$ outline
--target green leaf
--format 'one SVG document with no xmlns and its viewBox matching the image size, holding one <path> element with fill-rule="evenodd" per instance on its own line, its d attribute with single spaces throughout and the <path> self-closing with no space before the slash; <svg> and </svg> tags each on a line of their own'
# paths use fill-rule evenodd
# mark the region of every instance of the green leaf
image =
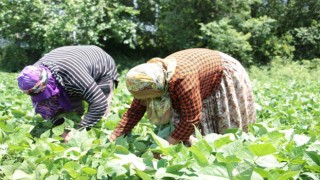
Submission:
<svg viewBox="0 0 320 180">
<path fill-rule="evenodd" d="M 116 145 L 118 145 L 122 146 L 126 148 L 129 148 L 129 145 L 126 138 L 123 137 L 125 136 L 121 136 L 117 138 L 115 142 L 116 142 Z"/>
<path fill-rule="evenodd" d="M 97 178 L 100 179 L 109 179 L 108 176 L 114 176 L 118 177 L 126 173 L 127 173 L 127 169 L 122 166 L 118 160 L 112 159 L 112 160 L 105 163 L 99 166 L 97 170 Z"/>
<path fill-rule="evenodd" d="M 320 141 L 315 141 L 314 143 L 310 144 L 307 150 L 310 151 L 314 151 L 320 154 Z"/>
<path fill-rule="evenodd" d="M 307 151 L 305 152 L 319 167 L 320 165 L 320 155 L 318 153 L 314 152 Z"/>
<path fill-rule="evenodd" d="M 277 179 L 280 180 L 287 180 L 292 178 L 295 179 L 297 178 L 295 176 L 299 175 L 300 171 L 288 171 L 284 173 L 282 173 L 282 175 Z"/>
<path fill-rule="evenodd" d="M 315 165 L 309 166 L 311 165 L 305 165 L 304 168 L 308 169 L 315 172 L 320 173 L 320 166 Z"/>
<path fill-rule="evenodd" d="M 134 143 L 135 148 L 139 151 L 145 151 L 147 148 L 147 146 L 144 142 L 138 141 Z"/>
<path fill-rule="evenodd" d="M 161 168 L 165 168 L 168 163 L 168 160 L 164 159 L 160 159 L 157 163 L 157 169 Z"/>
<path fill-rule="evenodd" d="M 224 156 L 229 156 L 236 155 L 240 157 L 242 156 L 246 156 L 248 152 L 247 153 L 245 148 L 243 148 L 243 144 L 242 140 L 238 139 L 239 140 L 236 140 L 223 146 L 219 149 L 218 150 L 217 152 L 223 152 L 224 154 Z M 253 155 L 251 154 L 250 154 L 251 156 Z M 250 157 L 245 157 L 248 158 Z"/>
<path fill-rule="evenodd" d="M 80 147 L 81 151 L 83 151 L 84 152 L 89 150 L 92 149 L 93 145 L 94 145 L 93 143 L 96 138 L 94 137 L 90 137 L 87 130 L 84 129 L 80 131 L 76 130 L 72 130 L 71 132 L 72 134 L 71 138 L 68 143 L 69 145 L 77 147 Z"/>
<path fill-rule="evenodd" d="M 300 174 L 302 176 L 306 176 L 313 180 L 319 180 L 319 176 L 318 178 L 317 175 L 314 173 L 309 172 L 305 172 Z"/>
<path fill-rule="evenodd" d="M 54 154 L 55 153 L 61 152 L 65 151 L 65 148 L 62 146 L 58 144 L 49 144 L 50 147 Z"/>
<path fill-rule="evenodd" d="M 262 168 L 256 167 L 254 168 L 254 172 L 258 173 L 260 175 L 264 178 L 267 178 L 269 176 L 269 172 L 266 170 Z"/>
<path fill-rule="evenodd" d="M 134 165 L 132 166 L 140 170 L 144 170 L 146 169 L 146 165 L 144 163 L 142 158 L 135 156 L 137 155 L 131 154 L 126 155 L 120 154 L 115 154 L 115 156 L 119 158 L 119 163 L 121 163 L 121 165 L 129 164 L 130 165 Z"/>
<path fill-rule="evenodd" d="M 241 159 L 238 158 L 234 155 L 224 157 L 221 153 L 217 153 L 216 156 L 217 160 L 220 162 L 230 163 L 235 162 L 241 162 Z"/>
<path fill-rule="evenodd" d="M 268 131 L 266 127 L 265 128 L 263 124 L 254 123 L 256 124 L 249 124 L 249 126 L 248 126 L 251 133 L 261 136 L 264 134 L 268 133 Z"/>
<path fill-rule="evenodd" d="M 209 163 L 206 157 L 199 148 L 195 146 L 191 146 L 190 150 L 193 154 L 193 156 L 198 164 L 202 167 L 206 167 Z"/>
<path fill-rule="evenodd" d="M 191 161 L 186 161 L 188 162 L 181 162 L 178 164 L 170 165 L 166 167 L 166 172 L 174 174 L 180 171 L 181 169 L 186 168 L 189 166 L 190 162 Z"/>
<path fill-rule="evenodd" d="M 234 179 L 240 180 L 255 179 L 263 179 L 260 175 L 256 174 L 254 174 L 253 167 L 254 166 L 249 163 L 228 163 L 227 166 L 230 174 L 230 172 L 231 172 Z M 255 176 L 255 178 L 251 177 L 254 176 Z M 231 166 L 234 165 L 233 167 Z"/>
<path fill-rule="evenodd" d="M 199 141 L 192 145 L 194 147 L 195 146 L 199 148 L 200 150 L 201 148 L 202 153 L 207 156 L 208 156 L 212 153 L 212 149 L 206 140 L 202 138 L 202 139 L 199 140 Z"/>
<path fill-rule="evenodd" d="M 44 178 L 49 171 L 47 166 L 44 164 L 39 164 L 36 168 L 35 172 L 37 177 L 40 179 L 44 179 Z"/>
<path fill-rule="evenodd" d="M 59 175 L 51 175 L 45 178 L 47 180 L 60 180 L 60 179 Z"/>
<path fill-rule="evenodd" d="M 161 168 L 157 169 L 157 170 L 154 176 L 155 177 L 158 179 L 166 179 L 165 177 L 169 178 L 170 179 L 178 179 L 181 177 L 179 176 L 174 174 L 168 173 L 167 173 L 165 168 Z"/>
<path fill-rule="evenodd" d="M 74 127 L 75 122 L 73 120 L 69 119 L 66 117 L 64 118 L 65 120 L 63 124 L 65 125 L 65 128 L 69 128 L 69 129 Z"/>
<path fill-rule="evenodd" d="M 115 153 L 120 154 L 129 154 L 130 153 L 128 149 L 122 146 L 118 145 L 116 145 L 115 152 Z"/>
<path fill-rule="evenodd" d="M 256 164 L 262 167 L 269 168 L 278 168 L 283 167 L 284 163 L 279 163 L 276 158 L 272 155 L 265 155 L 267 156 L 262 156 L 258 157 L 257 161 L 256 159 Z"/>
<path fill-rule="evenodd" d="M 268 143 L 263 143 L 265 144 L 250 144 L 248 147 L 251 152 L 257 156 L 263 156 L 274 153 L 277 151 L 272 144 Z"/>
<path fill-rule="evenodd" d="M 214 141 L 214 146 L 217 148 L 223 147 L 222 146 L 227 144 L 233 141 L 234 139 L 234 138 L 233 134 L 226 134 L 228 135 L 224 135 L 218 139 Z"/>
<path fill-rule="evenodd" d="M 169 147 L 169 145 L 168 141 L 164 140 L 166 139 L 161 138 L 152 132 L 150 132 L 150 133 L 153 138 L 155 142 L 160 148 L 161 150 L 165 148 Z"/>
<path fill-rule="evenodd" d="M 11 176 L 20 165 L 20 163 L 15 163 L 17 164 L 5 165 L 0 166 L 0 169 L 3 174 L 4 172 L 4 175 L 9 176 L 7 177 Z"/>
<path fill-rule="evenodd" d="M 199 140 L 203 138 L 203 137 L 198 128 L 194 125 L 195 133 L 196 138 Z"/>
<path fill-rule="evenodd" d="M 303 134 L 302 135 L 298 134 L 295 134 L 293 137 L 293 141 L 298 145 L 296 146 L 301 146 L 308 143 L 310 139 L 311 138 Z"/>
<path fill-rule="evenodd" d="M 264 180 L 264 178 L 259 174 L 254 171 L 253 170 L 251 177 L 251 179 L 256 180 Z M 246 180 L 245 178 L 244 180 Z"/>
<path fill-rule="evenodd" d="M 18 109 L 12 109 L 11 112 L 14 116 L 16 118 L 20 118 L 26 116 L 26 112 L 22 111 Z"/>
<path fill-rule="evenodd" d="M 81 165 L 78 163 L 74 161 L 69 161 L 71 162 L 67 162 L 63 167 L 68 173 L 72 178 L 78 178 L 76 177 L 80 176 L 80 174 L 79 170 L 81 169 Z"/>
<path fill-rule="evenodd" d="M 12 176 L 12 180 L 27 179 L 34 179 L 34 176 L 26 173 L 23 171 L 19 170 L 15 170 Z"/>
<path fill-rule="evenodd" d="M 33 163 L 28 160 L 24 160 L 21 164 L 19 168 L 19 170 L 20 170 L 28 174 L 30 174 L 34 173 L 34 170 L 36 167 Z"/>
<path fill-rule="evenodd" d="M 88 167 L 84 167 L 80 170 L 89 175 L 93 175 L 97 174 L 97 170 L 93 168 Z"/>
<path fill-rule="evenodd" d="M 65 129 L 65 127 L 62 123 L 62 125 L 57 126 L 52 129 L 53 134 L 59 136 L 63 134 Z"/>
<path fill-rule="evenodd" d="M 34 126 L 29 124 L 24 124 L 19 127 L 23 129 L 19 130 L 24 133 L 25 133 L 25 136 L 28 132 L 29 133 L 33 130 Z"/>
<path fill-rule="evenodd" d="M 50 131 L 50 129 L 48 130 L 43 133 L 42 133 L 40 137 L 43 138 L 49 138 L 50 136 L 51 129 Z"/>
<path fill-rule="evenodd" d="M 152 180 L 152 179 L 149 175 L 142 171 L 138 169 L 135 169 L 135 171 L 139 177 L 143 180 Z"/>
<path fill-rule="evenodd" d="M 107 129 L 111 130 L 115 129 L 120 120 L 119 115 L 117 114 L 110 114 L 112 115 L 108 116 L 106 122 L 105 120 L 105 125 Z"/>
<path fill-rule="evenodd" d="M 197 173 L 198 176 L 197 179 L 206 179 L 223 180 L 228 180 L 230 179 L 226 167 L 212 164 L 212 165 L 207 166 L 200 169 Z"/>
<path fill-rule="evenodd" d="M 169 136 L 172 130 L 171 124 L 167 124 L 169 125 L 161 125 L 159 128 L 159 130 L 156 135 L 162 138 L 165 138 Z"/>
</svg>

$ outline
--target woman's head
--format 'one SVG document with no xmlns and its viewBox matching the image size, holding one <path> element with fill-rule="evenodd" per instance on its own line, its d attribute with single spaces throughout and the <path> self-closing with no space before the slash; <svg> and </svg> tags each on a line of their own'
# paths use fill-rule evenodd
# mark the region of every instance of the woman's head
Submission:
<svg viewBox="0 0 320 180">
<path fill-rule="evenodd" d="M 23 92 L 30 95 L 36 112 L 37 113 L 41 114 L 43 118 L 48 119 L 52 118 L 55 115 L 62 109 L 69 111 L 71 110 L 71 106 L 70 102 L 68 98 L 64 92 L 61 86 L 59 86 L 57 82 L 52 75 L 50 70 L 44 66 L 40 65 L 41 66 L 27 66 L 22 70 L 18 76 L 17 81 L 18 81 L 18 85 Z"/>
<path fill-rule="evenodd" d="M 17 80 L 18 80 L 18 84 L 21 90 L 26 93 L 33 96 L 41 93 L 46 89 L 46 86 L 48 82 L 48 74 L 46 70 L 45 69 L 38 66 L 26 66 L 21 72 L 18 77 Z"/>
<path fill-rule="evenodd" d="M 167 59 L 153 58 L 146 63 L 137 66 L 131 69 L 127 74 L 126 79 L 126 83 L 128 90 L 132 93 L 134 97 L 138 99 L 142 99 L 141 103 L 145 105 L 147 109 L 148 118 L 152 123 L 157 124 L 163 124 L 168 123 L 171 115 L 171 100 L 169 96 L 168 88 L 169 82 L 173 75 L 175 71 L 176 65 L 176 59 Z"/>
<path fill-rule="evenodd" d="M 129 71 L 126 76 L 126 83 L 128 90 L 132 93 L 135 98 L 139 99 L 143 99 L 154 98 L 162 96 L 165 92 L 166 81 L 165 77 L 165 73 L 163 69 L 163 67 L 161 63 L 157 62 L 158 63 L 145 63 L 137 66 L 129 70 Z"/>
<path fill-rule="evenodd" d="M 53 96 L 59 93 L 58 85 L 52 75 L 50 71 L 50 70 L 43 66 L 37 66 L 29 65 L 31 66 L 26 66 L 20 73 L 18 76 L 17 81 L 18 81 L 18 85 L 22 91 L 31 96 L 31 99 L 36 102 L 39 102 L 48 99 Z"/>
</svg>

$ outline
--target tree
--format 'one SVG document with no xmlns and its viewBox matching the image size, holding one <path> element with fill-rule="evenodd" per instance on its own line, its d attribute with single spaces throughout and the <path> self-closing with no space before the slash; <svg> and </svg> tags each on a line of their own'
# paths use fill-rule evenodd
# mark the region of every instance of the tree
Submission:
<svg viewBox="0 0 320 180">
<path fill-rule="evenodd" d="M 202 31 L 201 38 L 206 41 L 209 48 L 218 50 L 229 54 L 236 58 L 244 64 L 248 65 L 252 62 L 252 58 L 251 54 L 252 48 L 248 41 L 250 37 L 250 33 L 245 34 L 236 30 L 230 23 L 230 19 L 223 19 L 217 22 L 213 22 L 206 24 L 201 24 L 201 33 Z"/>
<path fill-rule="evenodd" d="M 0 64 L 3 69 L 10 71 L 16 71 L 20 69 L 26 65 L 31 63 L 40 56 L 44 49 L 42 44 L 43 40 L 42 34 L 39 30 L 35 25 L 36 22 L 43 23 L 42 16 L 43 12 L 42 5 L 42 1 L 38 0 L 31 1 L 27 0 L 17 0 L 13 1 L 9 0 L 4 0 L 0 2 L 0 39 L 2 39 L 6 42 L 0 46 L 1 57 L 0 58 Z"/>
<path fill-rule="evenodd" d="M 5 0 L 0 2 L 1 7 L 0 18 L 0 26 L 1 38 L 9 41 L 11 45 L 21 49 L 22 54 L 27 53 L 27 57 L 29 57 L 28 64 L 34 62 L 44 53 L 49 51 L 54 48 L 67 45 L 88 44 L 94 44 L 104 46 L 109 41 L 115 42 L 119 44 L 124 44 L 133 48 L 135 47 L 136 30 L 137 24 L 130 18 L 138 13 L 133 7 L 129 7 L 122 4 L 116 0 L 68 0 L 64 1 L 50 0 L 44 1 L 36 0 L 32 1 L 26 0 Z M 1 54 L 11 54 L 7 51 L 13 48 L 3 48 Z M 23 66 L 27 63 L 19 63 L 19 66 Z M 15 64 L 15 62 L 9 62 L 7 63 Z M 20 54 L 15 51 L 15 54 Z"/>
<path fill-rule="evenodd" d="M 47 20 L 45 24 L 37 24 L 44 31 L 45 43 L 46 48 L 51 49 L 54 47 L 70 44 L 95 44 L 102 45 L 108 40 L 113 39 L 118 43 L 124 43 L 134 48 L 134 39 L 136 31 L 136 24 L 129 18 L 133 15 L 137 13 L 133 8 L 125 6 L 115 0 L 68 0 L 63 3 L 55 1 L 52 1 L 44 6 L 45 12 L 44 16 L 45 16 Z"/>
<path fill-rule="evenodd" d="M 299 59 L 310 59 L 319 58 L 320 56 L 320 22 L 318 22 L 314 21 L 312 25 L 308 27 L 295 28 L 292 32 L 295 38 L 295 45 L 297 49 L 295 53 L 296 58 Z"/>
<path fill-rule="evenodd" d="M 253 49 L 252 53 L 253 55 L 253 59 L 255 64 L 266 64 L 270 62 L 277 57 L 279 57 L 283 59 L 290 60 L 293 58 L 293 51 L 295 50 L 293 46 L 293 37 L 289 34 L 284 34 L 278 38 L 277 31 L 278 23 L 276 20 L 266 16 L 261 16 L 263 17 L 249 19 L 240 25 L 243 32 L 252 34 L 249 41 Z"/>
</svg>

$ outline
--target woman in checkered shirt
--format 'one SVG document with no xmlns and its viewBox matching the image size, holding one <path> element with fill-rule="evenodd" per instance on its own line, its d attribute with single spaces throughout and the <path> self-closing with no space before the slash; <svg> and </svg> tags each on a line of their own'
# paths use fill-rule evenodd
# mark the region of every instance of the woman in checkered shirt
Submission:
<svg viewBox="0 0 320 180">
<path fill-rule="evenodd" d="M 245 70 L 239 62 L 233 58 L 221 52 L 215 51 L 208 49 L 197 48 L 184 50 L 174 53 L 163 59 L 157 58 L 152 59 L 145 63 L 132 68 L 128 73 L 126 79 L 127 88 L 133 94 L 134 98 L 129 109 L 124 114 L 121 120 L 110 137 L 111 140 L 115 140 L 119 136 L 127 134 L 140 120 L 147 111 L 149 121 L 155 124 L 165 124 L 169 122 L 173 123 L 175 128 L 167 139 L 170 144 L 188 141 L 194 132 L 194 126 L 198 127 L 204 135 L 211 133 L 222 133 L 229 128 L 239 128 L 247 131 L 249 123 L 255 122 L 256 116 L 253 93 L 250 81 L 248 75 Z"/>
</svg>

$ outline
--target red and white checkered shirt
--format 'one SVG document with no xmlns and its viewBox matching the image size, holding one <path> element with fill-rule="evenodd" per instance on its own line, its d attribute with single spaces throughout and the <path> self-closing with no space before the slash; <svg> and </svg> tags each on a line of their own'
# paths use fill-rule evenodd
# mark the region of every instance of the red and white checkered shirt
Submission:
<svg viewBox="0 0 320 180">
<path fill-rule="evenodd" d="M 202 104 L 202 100 L 213 94 L 221 82 L 222 72 L 222 67 L 221 58 L 218 52 L 208 49 L 197 48 L 193 49 L 190 49 L 179 51 L 168 56 L 166 59 L 174 59 L 178 62 L 174 74 L 169 83 L 168 91 L 172 101 L 172 105 L 176 112 L 180 114 L 180 121 L 171 135 L 175 139 L 183 141 L 188 140 L 190 135 L 194 132 L 194 125 L 197 127 L 201 119 Z M 146 106 L 142 105 L 138 99 L 134 99 L 129 109 L 123 116 L 113 133 L 114 135 L 119 136 L 126 134 L 140 121 L 146 111 Z"/>
</svg>

